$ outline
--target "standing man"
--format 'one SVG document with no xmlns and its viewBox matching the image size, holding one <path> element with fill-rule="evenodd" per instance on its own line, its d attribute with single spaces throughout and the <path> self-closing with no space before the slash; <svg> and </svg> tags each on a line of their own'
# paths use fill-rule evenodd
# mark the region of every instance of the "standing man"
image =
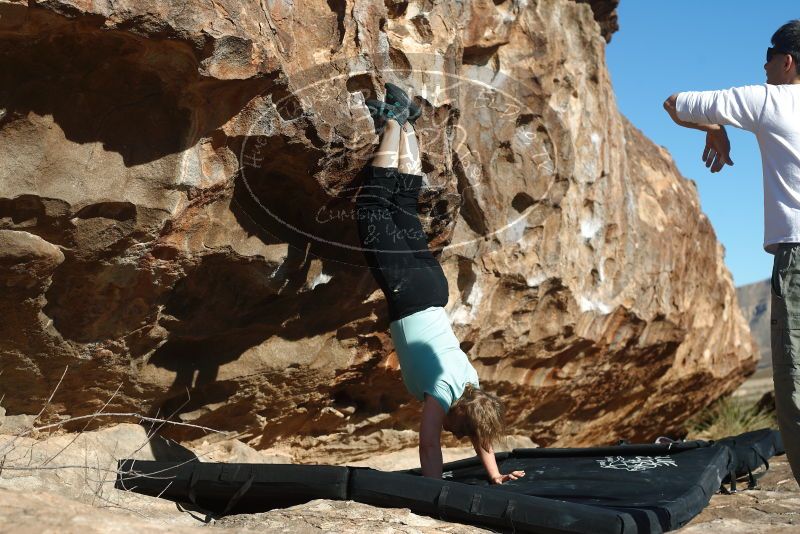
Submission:
<svg viewBox="0 0 800 534">
<path fill-rule="evenodd" d="M 669 97 L 663 106 L 677 124 L 707 132 L 703 159 L 712 172 L 719 172 L 725 164 L 734 165 L 729 156 L 730 145 L 724 126 L 729 125 L 751 131 L 756 135 L 762 159 L 765 225 L 764 249 L 775 256 L 772 274 L 771 344 L 773 364 L 773 375 L 778 423 L 788 459 L 795 477 L 800 484 L 800 20 L 793 20 L 779 28 L 771 38 L 772 45 L 766 51 L 766 84 L 730 88 L 725 90 L 677 93 Z"/>
</svg>

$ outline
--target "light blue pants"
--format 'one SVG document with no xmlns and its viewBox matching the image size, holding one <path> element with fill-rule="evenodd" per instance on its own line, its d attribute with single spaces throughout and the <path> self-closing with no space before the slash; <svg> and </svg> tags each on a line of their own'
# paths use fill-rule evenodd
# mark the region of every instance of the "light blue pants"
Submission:
<svg viewBox="0 0 800 534">
<path fill-rule="evenodd" d="M 780 245 L 775 254 L 771 282 L 771 345 L 773 365 L 773 376 L 778 424 L 789 463 L 796 479 L 800 482 L 800 244 L 787 243 Z"/>
</svg>

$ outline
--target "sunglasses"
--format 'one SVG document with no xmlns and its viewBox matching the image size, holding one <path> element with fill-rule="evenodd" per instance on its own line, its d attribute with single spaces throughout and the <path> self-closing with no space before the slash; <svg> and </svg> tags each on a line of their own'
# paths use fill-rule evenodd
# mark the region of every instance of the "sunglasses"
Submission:
<svg viewBox="0 0 800 534">
<path fill-rule="evenodd" d="M 767 49 L 766 56 L 766 62 L 770 62 L 776 53 L 784 54 L 788 54 L 788 52 L 785 52 L 781 50 L 779 50 L 774 47 L 770 47 Z"/>
</svg>

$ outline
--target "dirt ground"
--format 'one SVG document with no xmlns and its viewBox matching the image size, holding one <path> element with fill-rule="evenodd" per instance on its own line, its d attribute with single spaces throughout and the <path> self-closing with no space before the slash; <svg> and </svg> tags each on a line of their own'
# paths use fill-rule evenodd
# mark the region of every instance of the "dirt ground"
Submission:
<svg viewBox="0 0 800 534">
<path fill-rule="evenodd" d="M 73 443 L 71 435 L 54 436 L 47 440 L 18 439 L 16 453 L 5 458 L 5 470 L 0 471 L 0 532 L 43 534 L 52 532 L 82 534 L 119 531 L 154 532 L 187 532 L 202 528 L 222 528 L 232 532 L 289 532 L 296 533 L 350 532 L 367 534 L 388 533 L 475 533 L 492 531 L 468 525 L 447 522 L 415 514 L 406 509 L 378 508 L 350 501 L 315 500 L 298 506 L 256 514 L 242 514 L 210 520 L 203 514 L 161 499 L 115 489 L 113 485 L 116 458 L 134 454 L 141 459 L 151 459 L 152 452 L 141 444 L 151 440 L 138 425 L 123 424 L 100 431 L 84 433 L 80 440 Z M 711 533 L 718 534 L 800 533 L 800 488 L 792 474 L 785 456 L 771 458 L 770 469 L 763 473 L 754 489 L 746 489 L 746 482 L 739 482 L 740 491 L 731 495 L 715 493 L 707 507 L 686 526 L 676 531 L 684 534 Z M 240 442 L 233 441 L 215 445 L 215 451 L 193 451 L 209 461 L 283 463 L 292 462 L 287 451 L 257 451 Z M 389 470 L 410 468 L 419 465 L 417 448 L 409 448 L 349 464 Z M 756 400 L 771 389 L 771 370 L 760 370 L 734 394 L 740 398 Z M 445 449 L 444 461 L 474 456 L 470 447 Z M 49 461 L 48 469 L 27 469 L 58 453 L 57 460 Z M 535 446 L 530 440 L 521 438 L 509 448 Z M 0 435 L 0 445 L 10 437 Z"/>
</svg>

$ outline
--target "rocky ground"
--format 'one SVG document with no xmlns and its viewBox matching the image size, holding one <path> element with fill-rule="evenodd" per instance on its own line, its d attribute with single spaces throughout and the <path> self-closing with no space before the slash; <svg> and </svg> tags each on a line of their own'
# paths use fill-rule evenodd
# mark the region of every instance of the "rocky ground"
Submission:
<svg viewBox="0 0 800 534">
<path fill-rule="evenodd" d="M 161 438 L 149 436 L 140 425 L 120 424 L 100 431 L 37 437 L 0 435 L 0 455 L 6 456 L 0 474 L 0 532 L 31 533 L 52 532 L 81 533 L 125 531 L 150 532 L 192 532 L 200 528 L 222 528 L 237 532 L 284 532 L 301 533 L 332 532 L 379 533 L 383 532 L 422 533 L 446 532 L 450 533 L 491 532 L 474 526 L 446 522 L 412 513 L 406 509 L 384 509 L 350 501 L 315 500 L 302 505 L 256 514 L 240 514 L 213 520 L 198 510 L 156 498 L 113 489 L 116 458 L 131 457 L 142 459 L 177 459 L 186 454 L 186 449 Z M 758 488 L 730 495 L 716 494 L 706 509 L 679 532 L 692 533 L 723 531 L 727 534 L 796 532 L 800 521 L 800 488 L 792 476 L 784 455 L 772 459 L 770 469 L 759 481 Z M 292 460 L 291 451 L 268 450 L 256 451 L 234 439 L 196 445 L 196 452 L 207 461 L 284 463 Z M 402 469 L 417 465 L 417 452 L 413 447 L 349 464 L 385 469 Z M 445 462 L 473 455 L 470 447 L 454 447 L 445 449 Z M 535 445 L 529 439 L 517 438 L 508 442 L 508 448 Z M 10 429 L 14 420 L 3 426 Z"/>
<path fill-rule="evenodd" d="M 800 531 L 800 489 L 790 470 L 786 457 L 782 455 L 771 459 L 770 468 L 758 482 L 757 489 L 740 491 L 732 495 L 718 494 L 712 497 L 710 504 L 689 525 L 677 531 L 686 534 L 713 532 L 724 532 L 728 534 L 749 533 L 795 533 Z"/>
</svg>

